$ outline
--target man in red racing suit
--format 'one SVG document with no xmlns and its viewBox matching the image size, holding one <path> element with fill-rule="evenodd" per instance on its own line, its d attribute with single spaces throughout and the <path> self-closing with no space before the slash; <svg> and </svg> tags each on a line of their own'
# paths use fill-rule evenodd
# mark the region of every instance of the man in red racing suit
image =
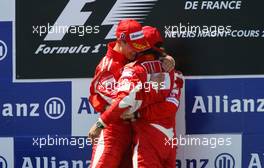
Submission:
<svg viewBox="0 0 264 168">
<path fill-rule="evenodd" d="M 129 61 L 124 53 L 116 51 L 115 47 L 117 42 L 111 42 L 108 46 L 108 50 L 106 56 L 102 59 L 97 67 L 95 72 L 95 76 L 91 84 L 89 101 L 96 111 L 102 113 L 106 108 L 106 106 L 111 104 L 116 95 L 115 85 L 117 81 L 121 75 L 122 71 L 124 65 Z M 96 144 L 93 147 L 92 162 L 91 167 L 97 167 L 95 168 L 104 167 L 112 168 L 119 167 L 124 167 L 128 168 L 133 165 L 130 161 L 132 157 L 132 153 L 130 156 L 130 150 L 129 149 L 132 143 L 132 129 L 131 124 L 127 124 L 123 122 L 116 124 L 111 124 L 102 132 L 104 145 L 103 147 Z M 122 157 L 123 160 L 120 166 L 120 164 Z M 101 142 L 102 138 L 98 141 Z M 123 157 L 127 155 L 129 157 Z M 125 22 L 130 22 L 129 20 Z"/>
<path fill-rule="evenodd" d="M 151 167 L 160 168 L 176 168 L 176 146 L 171 145 L 173 141 L 176 136 L 176 113 L 178 110 L 180 103 L 181 90 L 183 86 L 183 80 L 181 72 L 176 71 L 174 75 L 174 81 L 173 88 L 170 93 L 166 98 L 165 102 L 155 104 L 160 108 L 148 108 L 140 109 L 139 112 L 141 114 L 139 119 L 136 120 L 133 124 L 134 147 L 133 160 L 133 166 L 140 168 L 153 168 Z"/>
<path fill-rule="evenodd" d="M 145 108 L 138 111 L 140 113 L 140 117 L 137 121 L 133 123 L 134 137 L 133 167 L 144 168 L 176 168 L 176 146 L 172 143 L 176 135 L 176 113 L 178 110 L 180 104 L 181 90 L 183 86 L 183 74 L 179 71 L 175 71 L 173 88 L 170 93 L 164 102 L 158 103 L 154 106 L 149 107 L 155 107 L 160 106 L 157 108 Z M 149 26 L 145 26 L 143 29 L 144 35 L 147 40 L 153 48 L 155 48 L 162 52 L 164 52 L 156 47 L 161 47 L 163 40 L 159 32 L 156 28 Z"/>
<path fill-rule="evenodd" d="M 171 146 L 165 146 L 165 137 L 169 140 L 176 136 L 175 133 L 175 114 L 179 105 L 180 91 L 182 85 L 182 81 L 178 74 L 173 71 L 169 73 L 164 73 L 164 81 L 162 85 L 158 87 L 159 96 L 153 97 L 149 96 L 145 85 L 149 80 L 150 75 L 163 72 L 159 61 L 153 61 L 152 55 L 144 55 L 132 65 L 126 65 L 121 77 L 118 82 L 120 85 L 118 89 L 117 96 L 113 101 L 109 108 L 101 114 L 100 121 L 106 128 L 113 123 L 120 123 L 120 117 L 126 110 L 132 113 L 139 110 L 142 116 L 139 120 L 134 123 L 135 136 L 134 141 L 135 145 L 133 159 L 133 166 L 148 167 L 167 165 L 171 168 L 171 164 L 175 165 L 176 147 L 172 148 Z M 155 108 L 145 108 L 149 106 L 153 107 L 155 102 L 162 106 L 170 112 L 164 112 L 166 116 L 162 116 L 163 111 L 160 110 L 159 106 Z M 148 144 L 150 139 L 153 140 L 153 144 Z M 158 154 L 154 150 L 161 150 Z M 143 108 L 148 109 L 145 113 Z M 155 144 L 156 149 L 151 146 Z M 159 117 L 155 117 L 159 112 Z M 163 138 L 153 138 L 157 136 Z M 150 155 L 156 156 L 151 158 Z"/>
<path fill-rule="evenodd" d="M 150 57 L 145 55 L 135 62 L 137 63 L 127 65 L 123 72 L 119 82 L 120 85 L 118 90 L 117 97 L 109 108 L 103 113 L 102 113 L 100 121 L 104 126 L 111 125 L 111 123 L 120 122 L 120 115 L 127 110 L 132 113 L 139 109 L 141 115 L 140 119 L 136 121 L 133 125 L 135 133 L 134 138 L 134 145 L 133 166 L 142 168 L 151 167 L 161 167 L 171 168 L 176 166 L 176 146 L 171 146 L 166 142 L 172 141 L 176 134 L 176 127 L 175 129 L 176 121 L 176 111 L 178 110 L 181 91 L 183 84 L 182 74 L 178 72 L 165 73 L 165 79 L 160 94 L 166 97 L 162 102 L 162 96 L 158 98 L 155 97 L 157 104 L 155 105 L 150 105 L 156 101 L 152 99 L 153 97 L 148 97 L 146 89 L 143 84 L 149 81 L 148 77 L 154 73 L 163 72 L 158 61 L 154 61 Z M 157 107 L 155 108 L 143 108 L 147 106 L 152 107 Z"/>
<path fill-rule="evenodd" d="M 117 42 L 109 43 L 108 48 L 107 54 L 100 62 L 96 69 L 95 76 L 91 84 L 89 101 L 96 111 L 101 112 L 101 113 L 105 110 L 106 106 L 112 103 L 112 100 L 115 96 L 115 83 L 119 78 L 121 74 L 123 66 L 130 60 L 134 59 L 136 53 L 146 50 L 150 47 L 144 37 L 142 30 L 142 26 L 137 21 L 130 19 L 119 21 L 119 23 L 116 32 Z M 111 168 L 124 167 L 129 167 L 129 165 L 132 165 L 128 156 L 128 161 L 122 161 L 126 165 L 120 165 L 121 160 L 123 156 L 128 151 L 132 143 L 132 129 L 131 124 L 125 124 L 123 121 L 119 124 L 113 124 L 101 132 L 101 138 L 98 143 L 102 143 L 104 145 L 94 144 L 93 148 L 91 168 L 103 168 L 107 167 Z M 94 130 L 98 130 L 96 123 Z M 122 138 L 119 136 L 122 135 Z"/>
</svg>

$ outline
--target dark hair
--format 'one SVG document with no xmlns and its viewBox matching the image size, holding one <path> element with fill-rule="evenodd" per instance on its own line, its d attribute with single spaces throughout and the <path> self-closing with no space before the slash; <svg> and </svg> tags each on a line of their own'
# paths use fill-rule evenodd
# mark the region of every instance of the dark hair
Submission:
<svg viewBox="0 0 264 168">
<path fill-rule="evenodd" d="M 163 42 L 157 42 L 155 45 L 155 47 L 159 48 L 163 47 Z"/>
</svg>

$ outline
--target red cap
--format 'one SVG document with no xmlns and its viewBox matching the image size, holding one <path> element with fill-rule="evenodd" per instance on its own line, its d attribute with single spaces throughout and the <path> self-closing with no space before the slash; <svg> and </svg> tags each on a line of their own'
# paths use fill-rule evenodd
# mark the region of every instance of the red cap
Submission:
<svg viewBox="0 0 264 168">
<path fill-rule="evenodd" d="M 141 24 L 135 20 L 131 19 L 124 19 L 126 20 L 121 20 L 117 26 L 116 32 L 116 36 L 118 40 L 123 40 L 127 42 L 133 49 L 139 52 L 143 51 L 147 49 L 151 48 L 151 47 L 144 37 L 144 35 Z"/>
<path fill-rule="evenodd" d="M 152 48 L 155 47 L 156 44 L 159 43 L 163 43 L 163 39 L 158 29 L 154 27 L 149 26 L 145 26 L 141 29 L 143 29 L 143 31 L 145 38 L 148 42 Z"/>
</svg>

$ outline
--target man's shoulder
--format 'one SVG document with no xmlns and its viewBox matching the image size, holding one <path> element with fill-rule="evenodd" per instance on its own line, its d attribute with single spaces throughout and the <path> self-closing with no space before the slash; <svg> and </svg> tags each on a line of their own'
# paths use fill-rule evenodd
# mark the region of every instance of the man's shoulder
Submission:
<svg viewBox="0 0 264 168">
<path fill-rule="evenodd" d="M 156 73 L 165 71 L 163 70 L 161 62 L 158 60 L 154 60 L 150 61 L 145 61 L 141 63 L 140 64 L 141 67 L 148 73 Z"/>
<path fill-rule="evenodd" d="M 142 65 L 136 61 L 132 61 L 134 62 L 131 62 L 127 64 L 124 66 L 124 70 L 129 71 L 136 73 L 140 73 L 145 72 L 145 71 Z"/>
<path fill-rule="evenodd" d="M 158 60 L 155 60 L 151 61 L 143 61 L 145 62 L 134 61 L 129 63 L 124 66 L 124 70 L 134 72 L 132 73 L 139 74 L 147 74 L 154 73 L 163 72 L 162 66 L 160 61 Z"/>
<path fill-rule="evenodd" d="M 97 64 L 97 69 L 102 72 L 105 71 L 115 71 L 120 70 L 124 66 L 121 62 L 114 59 L 108 56 L 104 56 L 98 65 Z"/>
</svg>

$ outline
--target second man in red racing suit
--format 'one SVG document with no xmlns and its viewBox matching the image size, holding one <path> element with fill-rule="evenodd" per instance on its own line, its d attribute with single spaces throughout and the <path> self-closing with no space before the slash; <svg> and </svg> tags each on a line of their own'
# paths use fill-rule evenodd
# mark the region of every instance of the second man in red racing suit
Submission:
<svg viewBox="0 0 264 168">
<path fill-rule="evenodd" d="M 136 132 L 135 139 L 135 147 L 133 161 L 133 165 L 141 167 L 161 166 L 165 162 L 169 162 L 168 165 L 175 164 L 176 149 L 170 146 L 164 147 L 164 151 L 161 151 L 162 159 L 156 158 L 159 154 L 151 147 L 146 143 L 150 139 L 143 138 L 145 133 L 152 139 L 155 135 L 163 138 L 150 145 L 160 145 L 156 147 L 159 149 L 162 142 L 164 146 L 165 138 L 170 139 L 176 136 L 175 133 L 175 114 L 179 105 L 180 85 L 181 80 L 176 79 L 177 74 L 173 71 L 169 73 L 165 73 L 162 70 L 160 62 L 153 59 L 153 55 L 144 55 L 132 65 L 127 65 L 124 70 L 121 77 L 118 82 L 120 86 L 118 90 L 117 96 L 111 105 L 101 116 L 100 120 L 106 128 L 113 123 L 120 123 L 120 117 L 124 111 L 129 111 L 132 113 L 137 110 L 141 111 L 142 117 L 133 124 Z M 149 77 L 155 73 L 163 73 L 164 73 L 164 83 L 158 87 L 159 96 L 153 97 L 148 95 L 148 92 L 145 84 L 150 81 Z M 171 133 L 163 133 L 164 129 L 169 131 Z M 144 149 L 148 148 L 152 153 L 146 154 L 150 151 Z M 154 121 L 150 125 L 147 121 Z M 162 107 L 165 111 L 163 116 Z M 139 147 L 139 140 L 142 141 Z M 175 81 L 180 81 L 177 85 Z M 151 155 L 156 157 L 147 157 Z M 159 104 L 152 104 L 157 103 Z"/>
<path fill-rule="evenodd" d="M 132 157 L 131 150 L 127 150 L 130 148 L 132 141 L 132 136 L 131 131 L 132 129 L 130 124 L 124 124 L 124 122 L 121 122 L 117 124 L 112 124 L 107 127 L 101 134 L 104 142 L 104 146 L 99 147 L 96 145 L 93 146 L 92 164 L 90 165 L 97 168 L 102 167 L 115 168 L 119 166 L 121 168 L 125 167 L 128 168 L 132 166 L 132 164 L 130 161 Z M 113 87 L 121 75 L 122 69 L 124 65 L 128 62 L 128 60 L 125 55 L 117 52 L 115 48 L 116 44 L 117 43 L 113 42 L 108 44 L 108 50 L 106 55 L 99 64 L 96 69 L 95 76 L 92 82 L 90 90 L 91 96 L 90 94 L 89 100 L 94 109 L 99 112 L 103 112 L 106 108 L 106 106 L 111 104 L 114 97 L 115 97 L 116 93 L 115 87 Z M 135 45 L 137 46 L 144 50 L 141 45 Z M 123 160 L 120 166 L 120 164 L 122 157 Z M 129 20 L 125 22 L 130 22 Z M 127 157 L 123 157 L 127 155 Z"/>
<path fill-rule="evenodd" d="M 146 108 L 139 110 L 140 116 L 141 116 L 137 121 L 133 123 L 134 135 L 134 146 L 133 163 L 133 167 L 140 168 L 176 168 L 176 147 L 173 143 L 176 137 L 176 113 L 178 110 L 180 104 L 181 90 L 183 86 L 183 76 L 181 72 L 175 70 L 173 88 L 170 93 L 164 102 L 158 103 L 154 106 L 158 108 Z M 155 48 L 162 52 L 158 47 L 162 46 L 163 40 L 158 30 L 154 27 L 149 26 L 145 26 L 143 29 L 145 37 L 150 44 Z"/>
<path fill-rule="evenodd" d="M 134 140 L 135 148 L 134 146 L 133 166 L 143 168 L 150 167 L 159 167 L 174 168 L 176 160 L 176 146 L 171 146 L 166 142 L 172 141 L 176 134 L 176 111 L 178 110 L 183 83 L 182 74 L 178 71 L 173 74 L 170 74 L 170 79 L 167 77 L 165 81 L 170 83 L 172 88 L 169 94 L 163 102 L 148 106 L 155 101 L 150 98 L 140 91 L 135 91 L 139 80 L 146 80 L 146 76 L 142 70 L 142 66 L 148 74 L 147 76 L 156 72 L 162 72 L 160 71 L 155 71 L 155 64 L 152 60 L 147 61 L 145 56 L 145 62 L 142 62 L 144 59 L 144 55 L 141 60 L 137 60 L 137 64 L 141 62 L 141 67 L 134 64 L 126 67 L 120 81 L 123 85 L 119 90 L 118 94 L 120 97 L 116 99 L 115 105 L 112 105 L 101 117 L 102 122 L 106 122 L 103 124 L 108 124 L 119 120 L 119 116 L 123 111 L 129 107 L 129 111 L 133 112 L 138 109 L 141 115 L 140 119 L 133 124 L 135 133 L 134 136 Z M 132 92 L 125 94 L 119 93 L 124 91 L 125 88 Z M 133 79 L 132 74 L 136 74 Z M 163 97 L 167 94 L 165 91 Z M 144 105 L 141 104 L 143 99 Z M 124 103 L 129 101 L 131 103 Z M 149 108 L 142 108 L 146 106 Z M 126 78 L 126 76 L 131 78 Z M 137 95 L 134 93 L 137 92 Z M 123 101 L 122 99 L 123 94 Z"/>
</svg>

